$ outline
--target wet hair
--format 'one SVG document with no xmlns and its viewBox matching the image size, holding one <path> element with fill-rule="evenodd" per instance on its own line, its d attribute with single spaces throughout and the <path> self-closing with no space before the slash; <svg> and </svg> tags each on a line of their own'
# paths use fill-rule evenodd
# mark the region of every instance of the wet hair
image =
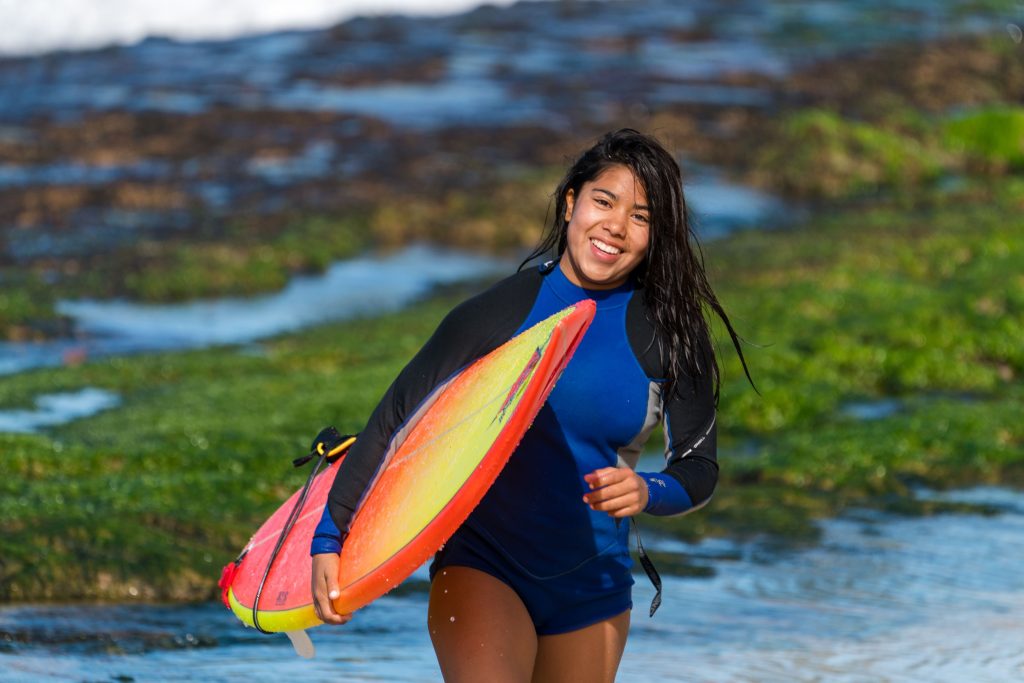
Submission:
<svg viewBox="0 0 1024 683">
<path fill-rule="evenodd" d="M 707 279 L 701 250 L 692 229 L 692 222 L 683 192 L 680 166 L 657 140 L 632 129 L 621 129 L 605 135 L 573 163 L 553 194 L 554 216 L 537 246 L 522 264 L 521 268 L 534 259 L 551 254 L 561 257 L 567 247 L 566 197 L 570 189 L 577 198 L 584 184 L 593 180 L 610 167 L 620 165 L 629 168 L 646 193 L 649 216 L 650 233 L 646 256 L 632 273 L 642 291 L 655 328 L 662 357 L 667 360 L 665 396 L 677 388 L 680 378 L 688 375 L 696 386 L 698 376 L 711 372 L 717 402 L 720 384 L 720 372 L 705 311 L 710 309 L 722 320 L 737 351 L 748 380 L 750 376 L 737 334 Z"/>
</svg>

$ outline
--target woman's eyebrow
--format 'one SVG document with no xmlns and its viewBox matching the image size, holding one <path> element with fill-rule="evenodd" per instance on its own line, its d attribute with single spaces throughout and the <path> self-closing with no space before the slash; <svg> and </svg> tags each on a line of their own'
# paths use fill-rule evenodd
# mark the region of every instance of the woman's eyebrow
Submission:
<svg viewBox="0 0 1024 683">
<path fill-rule="evenodd" d="M 612 192 L 603 188 L 595 187 L 593 191 L 602 193 L 609 196 L 613 200 L 617 201 L 619 197 Z M 647 205 L 635 204 L 633 208 L 639 210 L 649 210 L 649 207 Z"/>
</svg>

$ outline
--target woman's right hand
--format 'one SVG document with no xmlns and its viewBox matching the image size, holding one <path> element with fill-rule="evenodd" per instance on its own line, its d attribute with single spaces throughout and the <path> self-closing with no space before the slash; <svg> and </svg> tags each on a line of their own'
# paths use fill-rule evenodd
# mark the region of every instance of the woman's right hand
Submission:
<svg viewBox="0 0 1024 683">
<path fill-rule="evenodd" d="M 337 584 L 337 578 L 339 563 L 339 555 L 332 553 L 315 554 L 312 559 L 312 585 L 313 603 L 316 614 L 321 621 L 328 624 L 343 624 L 351 620 L 352 614 L 337 614 L 332 602 L 340 595 L 340 590 Z"/>
</svg>

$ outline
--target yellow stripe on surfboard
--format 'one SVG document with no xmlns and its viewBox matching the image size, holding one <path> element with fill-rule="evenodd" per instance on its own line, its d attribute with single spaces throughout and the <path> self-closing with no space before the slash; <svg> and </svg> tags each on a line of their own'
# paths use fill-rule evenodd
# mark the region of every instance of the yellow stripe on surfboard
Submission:
<svg viewBox="0 0 1024 683">
<path fill-rule="evenodd" d="M 287 610 L 274 611 L 258 610 L 258 618 L 262 629 L 269 632 L 280 632 L 302 630 L 322 623 L 316 615 L 314 608 L 312 604 Z M 245 624 L 250 627 L 255 627 L 252 608 L 242 605 L 235 597 L 233 590 L 229 590 L 228 597 L 232 612 Z"/>
</svg>

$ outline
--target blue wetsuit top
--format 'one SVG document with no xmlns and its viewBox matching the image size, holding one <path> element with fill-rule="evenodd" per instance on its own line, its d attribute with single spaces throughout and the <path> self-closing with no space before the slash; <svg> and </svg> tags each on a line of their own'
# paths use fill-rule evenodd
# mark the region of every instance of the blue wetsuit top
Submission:
<svg viewBox="0 0 1024 683">
<path fill-rule="evenodd" d="M 645 511 L 657 515 L 681 514 L 705 504 L 717 483 L 715 404 L 709 366 L 710 348 L 704 349 L 703 372 L 695 378 L 681 376 L 671 397 L 662 396 L 666 363 L 641 290 L 631 282 L 611 290 L 586 290 L 572 284 L 556 264 L 519 272 L 455 308 L 390 387 L 338 470 L 323 517 L 314 537 L 310 553 L 339 552 L 354 512 L 376 475 L 404 439 L 405 429 L 436 388 L 469 364 L 527 328 L 571 304 L 590 298 L 598 304 L 595 318 L 539 414 L 488 493 L 466 522 L 538 577 L 552 576 L 576 567 L 597 554 L 618 553 L 628 555 L 628 525 L 586 505 L 581 498 L 589 489 L 582 476 L 605 466 L 635 467 L 649 435 L 659 422 L 664 422 L 666 468 L 658 473 L 638 473 L 648 482 L 649 500 Z"/>
</svg>

